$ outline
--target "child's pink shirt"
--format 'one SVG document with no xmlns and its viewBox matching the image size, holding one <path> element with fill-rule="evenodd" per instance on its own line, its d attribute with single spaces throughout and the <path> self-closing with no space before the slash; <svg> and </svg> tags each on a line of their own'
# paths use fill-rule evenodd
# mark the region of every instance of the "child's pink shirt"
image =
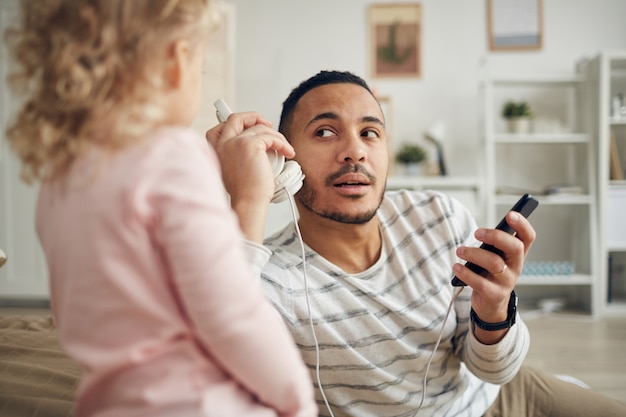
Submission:
<svg viewBox="0 0 626 417">
<path fill-rule="evenodd" d="M 252 275 L 244 254 L 242 235 L 222 189 L 217 158 L 204 139 L 186 128 L 161 129 L 140 143 L 109 155 L 94 149 L 74 163 L 65 181 L 42 184 L 37 207 L 37 229 L 48 262 L 53 312 L 65 350 L 84 367 L 84 375 L 77 398 L 77 416 L 235 416 L 317 416 L 311 381 L 290 336 L 271 305 L 262 295 L 259 278 Z"/>
</svg>

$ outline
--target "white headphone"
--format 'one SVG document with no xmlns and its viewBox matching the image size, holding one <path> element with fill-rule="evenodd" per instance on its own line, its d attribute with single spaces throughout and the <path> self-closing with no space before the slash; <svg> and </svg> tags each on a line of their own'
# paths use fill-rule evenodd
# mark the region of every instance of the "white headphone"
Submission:
<svg viewBox="0 0 626 417">
<path fill-rule="evenodd" d="M 304 175 L 299 164 L 295 161 L 285 161 L 285 157 L 274 150 L 269 150 L 267 154 L 273 171 L 275 184 L 275 189 L 273 197 L 271 201 L 274 203 L 279 203 L 286 200 L 289 195 L 293 195 L 302 187 L 303 183 Z M 220 122 L 224 122 L 232 112 L 223 99 L 218 99 L 214 104 L 216 108 L 216 116 Z"/>
<path fill-rule="evenodd" d="M 286 200 L 289 195 L 294 195 L 302 187 L 303 183 L 304 175 L 299 164 L 295 161 L 285 161 L 284 156 L 276 154 L 281 162 L 279 165 L 283 165 L 278 170 L 274 170 L 275 191 L 272 199 L 272 203 L 279 203 Z M 268 153 L 268 155 L 272 155 L 272 153 Z M 270 156 L 270 163 L 272 159 Z"/>
</svg>

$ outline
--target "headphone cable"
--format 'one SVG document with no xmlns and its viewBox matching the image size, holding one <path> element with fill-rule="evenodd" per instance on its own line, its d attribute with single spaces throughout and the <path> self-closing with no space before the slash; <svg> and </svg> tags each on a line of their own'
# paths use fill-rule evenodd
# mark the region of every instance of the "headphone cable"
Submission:
<svg viewBox="0 0 626 417">
<path fill-rule="evenodd" d="M 443 334 L 446 323 L 452 308 L 453 304 L 456 299 L 460 294 L 465 287 L 461 287 L 453 296 L 448 306 L 441 328 L 437 341 L 428 361 L 425 371 L 423 382 L 422 390 L 422 394 L 420 402 L 413 416 L 415 417 L 419 411 L 422 407 L 425 399 L 427 383 L 427 377 L 435 354 L 440 344 Z"/>
<path fill-rule="evenodd" d="M 288 194 L 288 198 L 292 214 L 297 235 L 299 239 L 301 249 L 304 285 L 306 304 L 311 332 L 314 341 L 316 356 L 316 377 L 320 392 L 331 417 L 335 417 L 324 392 L 321 380 L 320 371 L 320 355 L 319 346 L 312 318 L 309 297 L 309 293 L 306 270 L 306 256 L 304 244 L 300 229 L 298 223 L 298 219 L 293 198 L 291 194 Z"/>
</svg>

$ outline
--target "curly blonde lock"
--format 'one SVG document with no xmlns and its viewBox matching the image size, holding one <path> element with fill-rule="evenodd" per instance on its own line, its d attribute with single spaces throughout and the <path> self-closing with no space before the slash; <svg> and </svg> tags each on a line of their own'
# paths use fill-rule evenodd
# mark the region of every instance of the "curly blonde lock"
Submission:
<svg viewBox="0 0 626 417">
<path fill-rule="evenodd" d="M 217 18 L 208 0 L 21 0 L 21 16 L 18 25 L 7 30 L 4 36 L 16 66 L 7 78 L 15 94 L 23 98 L 23 105 L 6 131 L 8 141 L 22 163 L 21 178 L 27 182 L 56 178 L 64 174 L 76 158 L 88 145 L 95 144 L 114 150 L 136 141 L 167 117 L 159 95 L 165 50 L 170 43 L 181 37 L 201 36 Z"/>
</svg>

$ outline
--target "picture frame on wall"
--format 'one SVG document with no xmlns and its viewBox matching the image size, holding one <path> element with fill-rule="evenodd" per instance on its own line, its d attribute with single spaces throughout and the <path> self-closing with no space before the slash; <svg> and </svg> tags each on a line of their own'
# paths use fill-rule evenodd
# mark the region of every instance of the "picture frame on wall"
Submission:
<svg viewBox="0 0 626 417">
<path fill-rule="evenodd" d="M 369 6 L 370 55 L 371 63 L 371 73 L 373 78 L 397 78 L 407 77 L 419 78 L 421 74 L 421 40 L 422 12 L 420 3 L 402 3 L 392 4 L 375 4 Z"/>
<path fill-rule="evenodd" d="M 490 51 L 504 51 L 537 50 L 542 49 L 543 39 L 543 29 L 542 0 L 487 0 L 488 39 Z"/>
</svg>

